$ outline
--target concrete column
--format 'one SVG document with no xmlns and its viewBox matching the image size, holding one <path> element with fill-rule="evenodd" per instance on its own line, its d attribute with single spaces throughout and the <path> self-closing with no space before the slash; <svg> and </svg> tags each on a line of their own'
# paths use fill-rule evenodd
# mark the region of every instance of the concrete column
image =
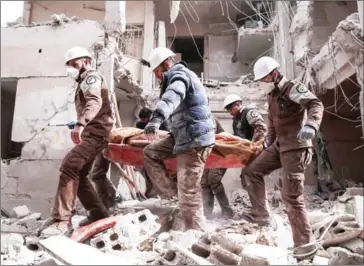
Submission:
<svg viewBox="0 0 364 266">
<path fill-rule="evenodd" d="M 292 53 L 292 43 L 290 33 L 290 27 L 291 23 L 289 15 L 289 7 L 288 9 L 289 2 L 283 1 L 276 1 L 276 9 L 278 17 L 279 29 L 278 43 L 278 47 L 281 51 L 281 56 L 280 60 L 282 73 L 290 79 L 294 78 L 294 59 Z"/>
<path fill-rule="evenodd" d="M 362 36 L 364 36 L 364 30 L 363 26 L 364 22 L 364 2 L 362 0 L 358 0 L 357 2 L 359 15 L 360 19 L 361 33 Z"/>
<path fill-rule="evenodd" d="M 125 13 L 125 1 L 105 1 L 105 15 L 104 19 L 105 23 L 105 26 L 108 32 L 111 33 L 115 32 L 122 33 L 125 31 L 126 24 Z"/>
<path fill-rule="evenodd" d="M 166 35 L 165 22 L 163 21 L 158 21 L 158 47 L 166 47 Z"/>
<path fill-rule="evenodd" d="M 32 3 L 29 1 L 23 1 L 23 15 L 22 13 L 23 23 L 25 25 L 29 25 L 30 23 L 31 11 L 32 7 Z"/>
<path fill-rule="evenodd" d="M 143 49 L 142 58 L 147 59 L 151 51 L 153 50 L 154 46 L 154 26 L 155 22 L 154 7 L 154 2 L 152 1 L 145 1 L 144 29 Z M 141 69 L 141 86 L 142 84 L 144 90 L 147 91 L 151 91 L 153 87 L 153 77 L 152 73 L 148 67 L 142 66 Z"/>
</svg>

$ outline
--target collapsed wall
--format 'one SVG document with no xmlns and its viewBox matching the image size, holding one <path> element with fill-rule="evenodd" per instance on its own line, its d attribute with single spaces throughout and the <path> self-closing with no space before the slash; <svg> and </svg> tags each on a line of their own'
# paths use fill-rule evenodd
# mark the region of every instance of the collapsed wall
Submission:
<svg viewBox="0 0 364 266">
<path fill-rule="evenodd" d="M 75 83 L 67 76 L 64 64 L 64 53 L 73 46 L 81 46 L 90 50 L 95 58 L 95 66 L 103 74 L 108 85 L 115 89 L 118 94 L 121 89 L 138 97 L 142 90 L 122 61 L 126 59 L 119 53 L 116 36 L 108 34 L 105 27 L 97 21 L 80 21 L 76 18 L 70 19 L 63 15 L 53 15 L 50 21 L 25 26 L 13 23 L 10 27 L 2 28 L 1 35 L 2 39 L 1 52 L 1 80 L 17 79 L 17 86 L 13 89 L 16 96 L 11 141 L 23 144 L 20 158 L 4 162 L 8 167 L 7 175 L 2 179 L 2 206 L 7 204 L 5 199 L 11 204 L 16 200 L 36 201 L 34 211 L 49 213 L 50 208 L 58 183 L 59 167 L 66 153 L 73 147 L 66 124 L 76 119 L 74 103 Z"/>
</svg>

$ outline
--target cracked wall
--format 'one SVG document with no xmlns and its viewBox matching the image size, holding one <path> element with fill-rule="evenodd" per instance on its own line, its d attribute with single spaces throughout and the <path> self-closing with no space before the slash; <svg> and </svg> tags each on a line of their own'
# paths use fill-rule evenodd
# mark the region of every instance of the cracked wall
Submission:
<svg viewBox="0 0 364 266">
<path fill-rule="evenodd" d="M 65 126 L 61 126 L 75 119 L 74 94 L 73 81 L 67 77 L 64 65 L 64 54 L 71 46 L 79 45 L 90 49 L 94 43 L 100 40 L 104 41 L 104 29 L 98 22 L 90 21 L 82 21 L 68 24 L 58 27 L 47 25 L 32 27 L 19 26 L 6 28 L 2 28 L 1 35 L 2 39 L 1 52 L 1 75 L 2 79 L 18 77 L 17 90 L 13 119 L 11 140 L 24 144 L 20 159 L 8 161 L 8 175 L 2 175 L 2 199 L 25 199 L 39 200 L 45 208 L 49 208 L 58 184 L 59 167 L 64 156 L 73 146 L 69 137 L 69 129 Z M 14 60 L 15 55 L 22 60 Z"/>
</svg>

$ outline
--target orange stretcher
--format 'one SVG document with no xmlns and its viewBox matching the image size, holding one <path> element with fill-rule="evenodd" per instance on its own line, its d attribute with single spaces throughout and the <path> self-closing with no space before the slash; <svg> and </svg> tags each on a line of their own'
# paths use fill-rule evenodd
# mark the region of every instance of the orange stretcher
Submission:
<svg viewBox="0 0 364 266">
<path fill-rule="evenodd" d="M 263 150 L 263 142 L 252 142 L 245 140 L 224 132 L 225 133 L 216 134 L 216 143 L 211 154 L 209 156 L 206 163 L 206 168 L 244 168 Z M 108 145 L 107 149 L 104 150 L 104 156 L 111 161 L 125 165 L 144 167 L 143 150 L 149 143 L 141 134 L 142 131 L 138 131 L 134 128 L 129 129 L 123 128 L 118 132 L 115 130 Z M 163 160 L 167 170 L 175 171 L 177 167 L 177 163 L 175 158 Z"/>
</svg>

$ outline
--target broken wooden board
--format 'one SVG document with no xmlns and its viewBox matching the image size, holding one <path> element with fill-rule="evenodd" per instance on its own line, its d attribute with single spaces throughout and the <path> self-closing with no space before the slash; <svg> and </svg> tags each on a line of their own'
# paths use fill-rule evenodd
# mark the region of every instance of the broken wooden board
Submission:
<svg viewBox="0 0 364 266">
<path fill-rule="evenodd" d="M 46 250 L 52 254 L 55 258 L 66 264 L 71 265 L 131 265 L 129 261 L 121 258 L 114 255 L 104 253 L 92 247 L 85 244 L 78 243 L 62 235 L 57 235 L 59 236 L 54 236 L 39 242 L 44 248 Z"/>
</svg>

